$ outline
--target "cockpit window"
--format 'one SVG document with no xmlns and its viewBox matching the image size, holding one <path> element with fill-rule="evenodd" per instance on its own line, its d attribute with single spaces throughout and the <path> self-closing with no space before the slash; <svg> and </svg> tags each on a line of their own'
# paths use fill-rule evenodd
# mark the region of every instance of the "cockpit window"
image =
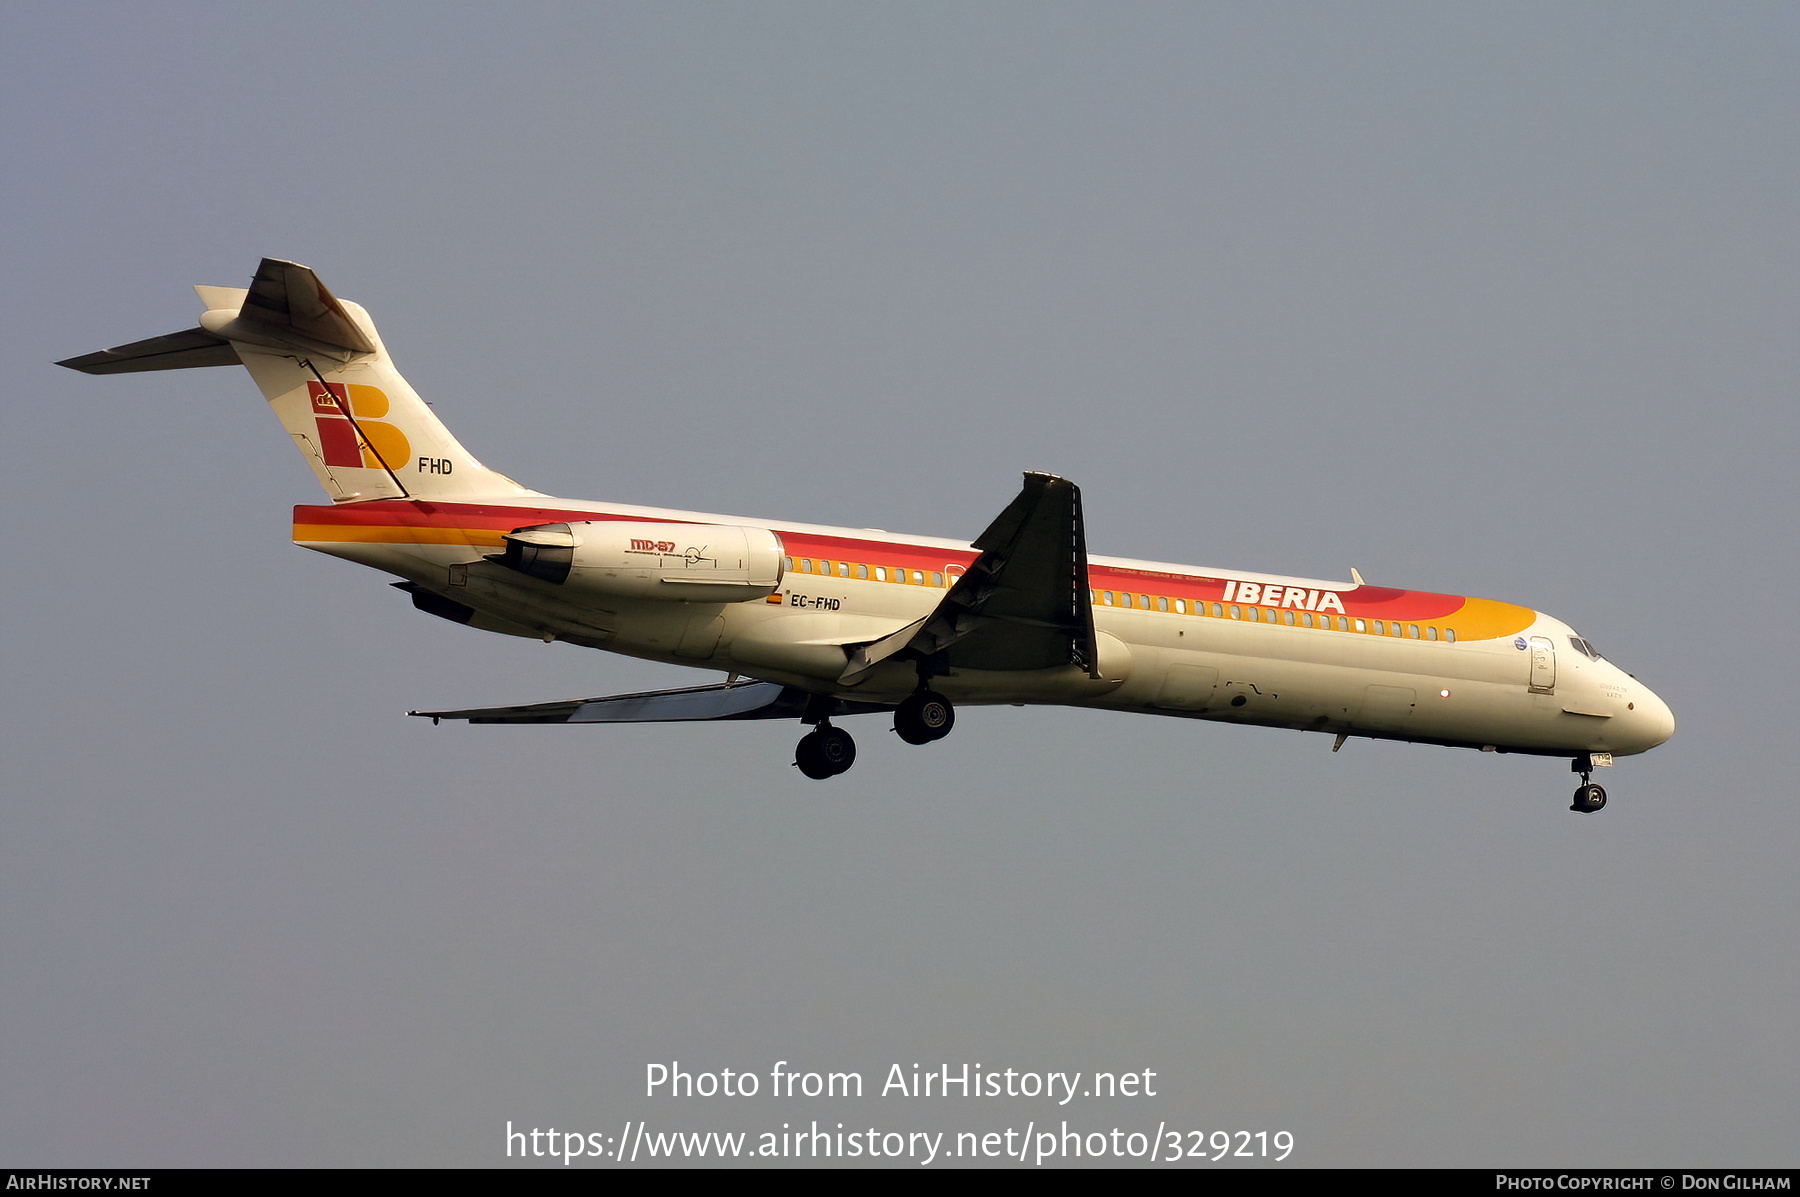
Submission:
<svg viewBox="0 0 1800 1197">
<path fill-rule="evenodd" d="M 1569 639 L 1573 647 L 1591 660 L 1599 661 L 1603 658 L 1592 645 L 1582 637 L 1572 634 Z"/>
</svg>

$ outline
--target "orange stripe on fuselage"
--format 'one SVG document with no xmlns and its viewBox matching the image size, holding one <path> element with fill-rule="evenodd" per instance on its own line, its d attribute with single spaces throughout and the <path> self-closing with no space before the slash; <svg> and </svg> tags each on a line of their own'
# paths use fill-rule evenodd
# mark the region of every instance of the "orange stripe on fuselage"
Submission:
<svg viewBox="0 0 1800 1197">
<path fill-rule="evenodd" d="M 472 547 L 503 547 L 504 531 L 470 528 L 405 525 L 363 526 L 305 524 L 295 523 L 293 534 L 296 543 L 359 543 L 464 545 Z"/>
<path fill-rule="evenodd" d="M 333 506 L 297 505 L 294 509 L 294 540 L 298 543 L 370 543 L 467 545 L 471 547 L 502 547 L 504 534 L 517 528 L 552 523 L 633 519 L 627 516 L 560 509 L 396 500 L 376 500 Z"/>
</svg>

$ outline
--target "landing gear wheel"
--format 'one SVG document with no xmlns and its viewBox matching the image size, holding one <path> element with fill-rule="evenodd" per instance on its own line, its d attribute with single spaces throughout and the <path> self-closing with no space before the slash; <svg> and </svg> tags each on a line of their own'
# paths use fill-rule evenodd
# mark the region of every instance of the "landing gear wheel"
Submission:
<svg viewBox="0 0 1800 1197">
<path fill-rule="evenodd" d="M 833 775 L 845 772 L 854 764 L 856 753 L 855 743 L 849 733 L 837 727 L 821 726 L 811 735 L 817 738 L 819 756 L 830 769 Z"/>
<path fill-rule="evenodd" d="M 802 738 L 796 747 L 795 764 L 809 779 L 822 780 L 847 771 L 854 763 L 856 750 L 853 738 L 841 729 L 827 725 L 819 727 Z"/>
<path fill-rule="evenodd" d="M 1583 784 L 1575 793 L 1571 810 L 1581 813 L 1593 813 L 1603 809 L 1608 801 L 1605 789 L 1598 784 Z"/>
<path fill-rule="evenodd" d="M 953 729 L 955 718 L 954 708 L 949 699 L 933 691 L 924 690 L 912 695 L 896 708 L 894 725 L 896 733 L 909 744 L 920 745 L 943 738 Z"/>
</svg>

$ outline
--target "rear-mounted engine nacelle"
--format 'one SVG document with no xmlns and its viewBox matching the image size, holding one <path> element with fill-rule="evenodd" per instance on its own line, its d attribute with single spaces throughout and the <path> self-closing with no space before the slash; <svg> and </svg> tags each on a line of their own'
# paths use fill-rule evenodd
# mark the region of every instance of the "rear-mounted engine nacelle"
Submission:
<svg viewBox="0 0 1800 1197">
<path fill-rule="evenodd" d="M 705 602 L 738 602 L 764 598 L 779 589 L 783 574 L 783 546 L 777 534 L 765 529 L 739 526 L 595 521 L 528 526 L 505 534 L 506 550 L 487 559 L 572 592 L 620 597 Z"/>
</svg>

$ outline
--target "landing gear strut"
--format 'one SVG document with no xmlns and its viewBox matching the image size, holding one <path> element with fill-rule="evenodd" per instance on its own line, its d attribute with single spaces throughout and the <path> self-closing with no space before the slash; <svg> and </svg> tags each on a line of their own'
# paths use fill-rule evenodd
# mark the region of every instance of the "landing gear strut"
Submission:
<svg viewBox="0 0 1800 1197">
<path fill-rule="evenodd" d="M 794 764 L 807 778 L 821 780 L 846 772 L 855 762 L 856 746 L 849 733 L 832 725 L 828 718 L 833 706 L 827 699 L 815 697 L 802 720 L 815 726 L 796 745 Z M 924 744 L 942 738 L 951 731 L 955 720 L 954 705 L 940 693 L 922 688 L 895 708 L 895 731 L 909 744 Z"/>
<path fill-rule="evenodd" d="M 955 718 L 954 708 L 949 699 L 929 689 L 921 689 L 899 705 L 895 710 L 894 727 L 897 734 L 909 744 L 920 745 L 943 738 L 953 729 Z"/>
<path fill-rule="evenodd" d="M 821 722 L 798 742 L 795 754 L 795 764 L 806 777 L 816 780 L 822 780 L 845 772 L 853 765 L 856 754 L 854 739 L 847 732 L 826 722 Z"/>
<path fill-rule="evenodd" d="M 1604 808 L 1607 801 L 1607 793 L 1601 785 L 1591 783 L 1591 776 L 1594 763 L 1589 754 L 1585 754 L 1572 760 L 1571 771 L 1581 775 L 1582 784 L 1575 792 L 1570 810 L 1580 813 L 1594 813 Z"/>
</svg>

